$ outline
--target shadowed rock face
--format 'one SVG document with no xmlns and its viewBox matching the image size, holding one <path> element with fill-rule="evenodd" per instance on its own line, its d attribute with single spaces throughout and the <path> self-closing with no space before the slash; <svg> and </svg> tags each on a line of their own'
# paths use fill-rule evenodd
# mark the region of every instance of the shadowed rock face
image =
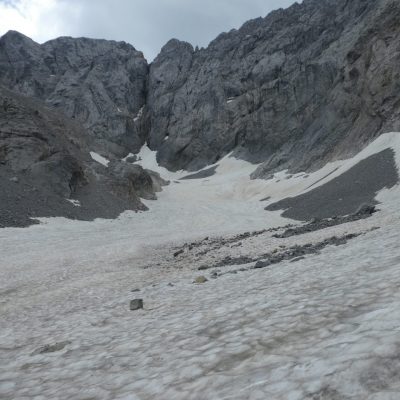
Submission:
<svg viewBox="0 0 400 400">
<path fill-rule="evenodd" d="M 138 166 L 119 161 L 126 153 L 139 151 L 144 142 L 143 125 L 140 115 L 145 102 L 148 65 L 142 54 L 126 43 L 101 40 L 61 38 L 40 45 L 21 34 L 11 31 L 0 38 L 0 84 L 8 88 L 0 87 L 0 226 L 26 226 L 33 223 L 31 218 L 61 216 L 76 219 L 91 220 L 95 218 L 115 218 L 124 210 L 147 210 L 139 198 L 156 199 L 155 193 L 166 183 Z M 111 160 L 108 168 L 93 161 L 90 156 L 91 151 L 99 152 Z"/>
<path fill-rule="evenodd" d="M 152 148 L 159 150 L 158 156 L 161 163 L 169 168 L 194 170 L 214 162 L 233 149 L 240 157 L 263 163 L 253 177 L 263 177 L 275 169 L 288 168 L 294 171 L 317 168 L 332 158 L 351 156 L 381 132 L 399 129 L 400 41 L 400 2 L 391 0 L 366 1 L 362 0 L 306 0 L 300 5 L 296 4 L 286 10 L 278 10 L 266 17 L 250 21 L 241 28 L 219 36 L 205 49 L 195 50 L 187 43 L 172 40 L 166 45 L 150 67 L 147 112 L 150 123 L 149 142 Z"/>
<path fill-rule="evenodd" d="M 145 102 L 148 67 L 142 53 L 135 50 L 131 45 L 121 42 L 81 38 L 77 39 L 62 37 L 40 45 L 20 33 L 11 31 L 0 38 L 0 83 L 12 90 L 21 94 L 39 99 L 51 107 L 60 110 L 67 116 L 83 124 L 92 138 L 91 142 L 93 149 L 107 154 L 126 155 L 127 149 L 134 152 L 139 151 L 145 139 L 141 133 L 141 121 L 137 116 Z"/>
<path fill-rule="evenodd" d="M 161 180 L 157 174 L 147 172 L 140 166 L 114 160 L 106 167 L 92 160 L 88 152 L 88 133 L 76 122 L 34 100 L 19 95 L 0 87 L 0 227 L 13 226 L 28 226 L 35 222 L 30 218 L 62 216 L 74 219 L 89 220 L 96 218 L 115 218 L 124 210 L 147 210 L 139 198 L 156 199 L 155 194 L 166 182 Z"/>
</svg>

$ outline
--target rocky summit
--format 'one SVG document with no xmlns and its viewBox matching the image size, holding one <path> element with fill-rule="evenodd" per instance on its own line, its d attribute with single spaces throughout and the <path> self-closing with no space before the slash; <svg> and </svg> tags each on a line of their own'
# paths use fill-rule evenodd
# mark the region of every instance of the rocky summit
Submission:
<svg viewBox="0 0 400 400">
<path fill-rule="evenodd" d="M 194 170 L 216 161 L 231 151 L 245 159 L 264 163 L 253 176 L 264 177 L 277 169 L 289 168 L 295 171 L 315 168 L 332 159 L 351 155 L 380 133 L 399 129 L 400 106 L 398 99 L 400 63 L 400 2 L 391 0 L 306 0 L 300 5 L 296 4 L 285 10 L 275 11 L 266 17 L 247 22 L 240 29 L 221 34 L 206 49 L 194 50 L 191 45 L 173 40 L 168 43 L 150 66 L 147 109 L 150 120 L 149 145 L 158 150 L 161 163 L 174 170 L 183 168 Z"/>
<path fill-rule="evenodd" d="M 82 38 L 76 39 L 65 37 L 59 38 L 40 45 L 18 32 L 10 31 L 0 39 L 0 81 L 2 85 L 20 94 L 39 100 L 49 107 L 60 111 L 69 118 L 77 121 L 85 127 L 93 139 L 91 143 L 94 151 L 104 151 L 123 156 L 127 148 L 135 152 L 139 151 L 144 141 L 140 132 L 140 123 L 135 120 L 145 103 L 148 66 L 142 54 L 126 43 Z"/>
<path fill-rule="evenodd" d="M 244 24 L 240 29 L 221 34 L 205 48 L 195 49 L 188 43 L 173 39 L 166 44 L 153 62 L 149 64 L 141 52 L 125 42 L 63 37 L 40 44 L 13 30 L 0 38 L 0 169 L 1 201 L 8 206 L 0 217 L 1 226 L 25 224 L 33 217 L 56 215 L 82 219 L 114 217 L 126 209 L 145 209 L 139 198 L 153 197 L 163 182 L 155 175 L 126 160 L 126 156 L 137 154 L 145 143 L 156 152 L 159 164 L 173 171 L 182 170 L 195 171 L 215 163 L 231 152 L 237 157 L 260 165 L 252 174 L 252 178 L 268 178 L 276 171 L 286 169 L 292 172 L 316 170 L 330 161 L 354 155 L 383 132 L 400 131 L 400 104 L 398 98 L 400 82 L 400 2 L 392 0 L 304 0 L 302 4 L 295 4 Z M 93 154 L 111 162 L 104 166 L 89 155 Z"/>
</svg>

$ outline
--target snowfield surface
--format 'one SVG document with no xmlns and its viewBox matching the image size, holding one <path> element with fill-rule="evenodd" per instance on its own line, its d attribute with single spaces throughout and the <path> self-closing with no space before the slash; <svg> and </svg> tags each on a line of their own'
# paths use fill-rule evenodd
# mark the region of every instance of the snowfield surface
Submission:
<svg viewBox="0 0 400 400">
<path fill-rule="evenodd" d="M 210 245 L 213 238 L 284 225 L 293 222 L 263 209 L 270 202 L 299 194 L 330 172 L 335 171 L 312 188 L 339 175 L 367 157 L 389 147 L 396 151 L 396 163 L 400 166 L 400 134 L 392 133 L 382 136 L 351 160 L 335 162 L 310 175 L 300 174 L 290 177 L 283 171 L 268 181 L 248 179 L 256 166 L 228 157 L 218 162 L 215 175 L 204 179 L 180 180 L 187 172 L 170 173 L 157 165 L 154 153 L 144 147 L 139 155 L 143 167 L 155 170 L 172 183 L 153 201 L 145 201 L 150 211 L 142 213 L 126 212 L 117 219 L 80 222 L 58 218 L 42 220 L 42 224 L 23 229 L 9 228 L 0 230 L 0 399 L 135 399 L 190 400 L 229 399 L 336 400 L 345 399 L 396 400 L 400 398 L 400 233 L 399 186 L 379 192 L 380 211 L 370 218 L 280 240 L 266 232 L 214 248 Z M 341 246 L 328 246 L 318 254 L 310 255 L 295 262 L 285 261 L 265 268 L 234 273 L 240 266 L 217 268 L 224 274 L 212 280 L 215 269 L 198 271 L 199 266 L 213 264 L 227 256 L 257 255 L 300 244 L 317 243 L 333 236 L 339 237 L 350 233 L 362 234 Z M 129 311 L 129 301 L 136 298 L 144 299 L 144 310 Z M 173 253 L 185 243 L 203 239 L 199 247 L 185 247 L 185 252 L 175 257 Z M 200 274 L 209 280 L 203 284 L 192 284 Z"/>
</svg>

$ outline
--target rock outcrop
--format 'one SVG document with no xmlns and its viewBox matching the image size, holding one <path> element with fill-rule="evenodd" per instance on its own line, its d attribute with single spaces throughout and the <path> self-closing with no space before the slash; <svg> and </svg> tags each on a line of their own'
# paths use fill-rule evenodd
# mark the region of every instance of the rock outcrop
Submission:
<svg viewBox="0 0 400 400">
<path fill-rule="evenodd" d="M 150 67 L 147 112 L 150 123 L 149 142 L 151 147 L 159 150 L 159 161 L 168 168 L 195 170 L 213 162 L 234 149 L 236 156 L 264 163 L 253 176 L 262 177 L 277 169 L 289 168 L 295 171 L 316 168 L 334 158 L 348 156 L 358 151 L 369 141 L 384 131 L 400 130 L 400 102 L 398 97 L 400 81 L 400 2 L 391 0 L 306 0 L 300 5 L 296 3 L 290 8 L 273 12 L 265 18 L 249 21 L 238 30 L 222 34 L 205 49 L 195 50 L 187 43 L 172 40 L 162 50 Z"/>
<path fill-rule="evenodd" d="M 304 0 L 302 4 L 275 11 L 266 17 L 248 21 L 240 29 L 221 34 L 205 49 L 195 49 L 188 43 L 173 39 L 168 42 L 150 67 L 140 51 L 123 42 L 62 37 L 40 45 L 16 32 L 9 32 L 0 39 L 0 82 L 13 91 L 45 101 L 47 105 L 61 110 L 69 117 L 81 122 L 90 134 L 92 149 L 110 157 L 137 153 L 145 141 L 157 152 L 160 163 L 172 170 L 185 169 L 192 171 L 213 163 L 229 152 L 252 161 L 264 162 L 253 177 L 264 177 L 274 170 L 288 168 L 294 171 L 316 168 L 334 158 L 350 156 L 382 132 L 399 130 L 400 105 L 398 98 L 400 75 L 400 2 L 392 0 Z"/>
<path fill-rule="evenodd" d="M 127 149 L 133 152 L 138 152 L 145 140 L 140 115 L 146 99 L 146 84 L 148 73 L 148 65 L 142 54 L 127 43 L 92 39 L 62 37 L 40 45 L 18 32 L 10 31 L 0 39 L 0 84 L 18 93 L 41 100 L 51 107 L 59 110 L 85 127 L 91 138 L 92 149 L 109 156 L 116 155 L 120 157 L 127 154 Z"/>
<path fill-rule="evenodd" d="M 115 218 L 124 210 L 147 210 L 139 198 L 156 199 L 155 193 L 167 182 L 157 179 L 157 174 L 148 172 L 138 165 L 133 165 L 123 161 L 111 161 L 107 167 L 93 160 L 89 155 L 87 141 L 90 136 L 76 121 L 69 119 L 62 114 L 41 104 L 36 100 L 19 95 L 0 87 L 0 227 L 11 226 L 27 226 L 35 222 L 31 218 L 61 216 L 74 219 L 89 220 L 96 218 Z"/>
<path fill-rule="evenodd" d="M 253 178 L 265 178 L 278 169 L 288 169 L 293 172 L 316 169 L 331 160 L 351 156 L 384 131 L 400 131 L 400 2 L 392 0 L 305 0 L 288 8 L 245 23 L 240 29 L 221 34 L 206 48 L 194 49 L 190 44 L 173 39 L 166 44 L 152 64 L 148 65 L 142 53 L 124 42 L 64 37 L 40 44 L 13 30 L 0 38 L 0 177 L 1 225 L 27 225 L 31 217 L 60 215 L 75 218 L 113 217 L 127 209 L 145 209 L 138 197 L 152 199 L 166 182 L 155 172 L 143 170 L 139 165 L 121 160 L 130 153 L 137 154 L 145 142 L 156 152 L 159 163 L 169 169 L 195 171 L 215 162 L 228 153 L 261 164 L 253 174 Z M 110 160 L 107 167 L 92 160 L 89 154 L 94 151 Z M 201 173 L 213 174 L 212 168 Z"/>
</svg>

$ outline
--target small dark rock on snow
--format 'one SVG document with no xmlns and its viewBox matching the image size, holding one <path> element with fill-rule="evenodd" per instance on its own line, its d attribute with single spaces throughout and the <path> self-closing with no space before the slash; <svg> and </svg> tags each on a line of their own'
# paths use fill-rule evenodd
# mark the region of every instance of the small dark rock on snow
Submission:
<svg viewBox="0 0 400 400">
<path fill-rule="evenodd" d="M 362 204 L 358 209 L 355 214 L 356 215 L 371 215 L 378 211 L 374 205 L 365 204 Z"/>
<path fill-rule="evenodd" d="M 184 250 L 180 249 L 182 250 L 177 251 L 174 253 L 174 257 L 180 256 L 179 255 L 184 253 Z"/>
<path fill-rule="evenodd" d="M 137 155 L 134 155 L 130 156 L 125 159 L 126 161 L 126 162 L 130 163 L 134 163 L 138 161 L 138 159 Z"/>
<path fill-rule="evenodd" d="M 132 311 L 136 310 L 143 309 L 143 300 L 141 299 L 135 299 L 130 301 L 130 310 Z"/>
<path fill-rule="evenodd" d="M 263 268 L 270 265 L 272 263 L 268 260 L 259 260 L 261 261 L 257 261 L 254 266 L 254 269 L 258 269 Z"/>
<path fill-rule="evenodd" d="M 31 354 L 33 355 L 42 354 L 56 352 L 61 350 L 65 348 L 64 347 L 71 343 L 70 341 L 65 341 L 63 342 L 58 342 L 54 344 L 48 344 L 41 347 L 36 350 Z"/>
</svg>

